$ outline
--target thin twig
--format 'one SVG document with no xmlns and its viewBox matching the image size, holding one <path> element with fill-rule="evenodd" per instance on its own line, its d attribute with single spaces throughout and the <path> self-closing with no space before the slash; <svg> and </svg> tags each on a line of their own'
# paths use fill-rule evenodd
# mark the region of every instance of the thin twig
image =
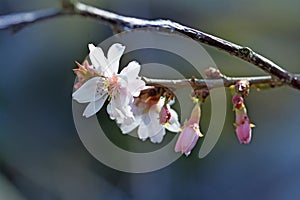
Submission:
<svg viewBox="0 0 300 200">
<path fill-rule="evenodd" d="M 55 17 L 57 17 L 63 15 L 62 9 L 56 8 L 49 8 L 51 9 L 46 9 L 35 11 L 12 14 L 1 16 L 0 17 L 0 29 L 11 29 L 15 32 L 20 30 L 27 25 L 43 20 L 48 19 Z"/>
<path fill-rule="evenodd" d="M 162 86 L 167 87 L 174 90 L 183 88 L 192 87 L 193 89 L 197 89 L 208 88 L 210 89 L 222 87 L 229 87 L 236 84 L 236 82 L 240 81 L 241 80 L 247 80 L 251 86 L 252 86 L 257 89 L 266 89 L 278 87 L 283 86 L 284 84 L 276 78 L 269 76 L 246 77 L 231 77 L 223 76 L 222 78 L 218 79 L 193 79 L 195 78 L 189 79 L 168 80 L 162 79 L 155 79 L 144 77 L 143 76 L 143 80 L 148 84 L 146 85 L 158 86 Z"/>
<path fill-rule="evenodd" d="M 138 28 L 145 28 L 159 30 L 170 30 L 170 32 L 178 32 L 187 36 L 197 41 L 219 49 L 253 64 L 267 73 L 272 76 L 277 77 L 276 81 L 276 85 L 286 84 L 300 90 L 300 78 L 293 74 L 283 69 L 270 60 L 255 52 L 248 47 L 244 47 L 214 36 L 169 20 L 164 20 L 160 19 L 156 20 L 149 20 L 123 16 L 81 3 L 73 3 L 66 0 L 62 3 L 62 8 L 37 11 L 8 15 L 0 17 L 0 29 L 6 29 L 13 28 L 17 30 L 28 24 L 42 20 L 64 15 L 79 15 L 94 18 L 111 26 L 120 30 L 128 30 Z"/>
</svg>

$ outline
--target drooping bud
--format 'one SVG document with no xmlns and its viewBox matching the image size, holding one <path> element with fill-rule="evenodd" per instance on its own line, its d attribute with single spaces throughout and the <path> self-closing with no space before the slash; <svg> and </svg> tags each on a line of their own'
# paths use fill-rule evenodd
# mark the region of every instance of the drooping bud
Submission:
<svg viewBox="0 0 300 200">
<path fill-rule="evenodd" d="M 236 112 L 236 121 L 235 123 L 236 129 L 235 129 L 239 142 L 245 144 L 249 144 L 251 140 L 252 136 L 252 131 L 251 127 L 253 127 L 253 126 L 250 121 L 247 115 L 245 107 L 244 109 L 238 110 Z"/>
<path fill-rule="evenodd" d="M 235 94 L 232 99 L 233 106 L 233 110 L 234 110 L 236 115 L 235 124 L 234 124 L 236 128 L 235 129 L 239 142 L 245 144 L 249 144 L 251 140 L 252 136 L 252 129 L 250 128 L 254 127 L 253 123 L 252 125 L 247 115 L 247 110 L 245 106 L 243 97 L 241 97 L 237 94 Z"/>
<path fill-rule="evenodd" d="M 196 104 L 192 111 L 191 115 L 189 119 L 185 124 L 182 129 L 182 131 L 179 136 L 175 146 L 175 152 L 179 152 L 184 153 L 187 157 L 191 152 L 191 151 L 195 146 L 197 142 L 199 137 L 203 137 L 203 136 L 200 131 L 199 125 L 201 113 L 200 105 L 198 104 Z"/>
<path fill-rule="evenodd" d="M 244 100 L 243 97 L 238 96 L 240 95 L 235 94 L 232 99 L 233 107 L 235 109 L 241 109 L 244 104 Z"/>
</svg>

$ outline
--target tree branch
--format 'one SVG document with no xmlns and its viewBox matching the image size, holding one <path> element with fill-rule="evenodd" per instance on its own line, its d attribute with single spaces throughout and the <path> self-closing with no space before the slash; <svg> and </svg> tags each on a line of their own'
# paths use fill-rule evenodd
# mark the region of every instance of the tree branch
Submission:
<svg viewBox="0 0 300 200">
<path fill-rule="evenodd" d="M 1 16 L 0 17 L 0 30 L 3 29 L 10 29 L 14 32 L 21 30 L 21 29 L 27 25 L 40 21 L 63 15 L 62 9 L 56 8 L 49 8 L 51 9 L 46 9 L 35 11 L 12 14 Z"/>
<path fill-rule="evenodd" d="M 238 81 L 243 80 L 247 80 L 252 87 L 259 89 L 266 89 L 278 87 L 283 86 L 284 84 L 276 78 L 269 76 L 246 77 L 231 77 L 223 76 L 222 78 L 218 79 L 193 79 L 195 78 L 187 79 L 171 80 L 159 79 L 155 79 L 144 77 L 143 76 L 143 80 L 149 85 L 156 86 L 162 86 L 167 87 L 173 90 L 189 87 L 191 87 L 194 89 L 199 89 L 208 88 L 210 89 L 222 87 L 229 87 L 236 84 Z"/>
<path fill-rule="evenodd" d="M 272 76 L 253 78 L 254 85 L 259 85 L 259 81 L 263 84 L 267 81 L 270 86 L 274 82 L 276 87 L 286 84 L 296 89 L 300 90 L 300 79 L 298 76 L 283 69 L 273 62 L 247 47 L 240 46 L 236 44 L 200 31 L 169 20 L 164 20 L 160 19 L 156 20 L 149 20 L 123 16 L 97 8 L 81 3 L 74 3 L 64 0 L 61 8 L 56 8 L 30 12 L 24 13 L 13 14 L 0 17 L 0 29 L 9 29 L 18 30 L 28 24 L 47 19 L 64 15 L 79 15 L 94 18 L 111 26 L 120 30 L 126 30 L 138 28 L 145 28 L 159 30 L 168 30 L 171 32 L 179 32 L 197 41 L 219 49 L 248 62 L 256 66 Z M 236 82 L 237 78 L 228 78 L 224 82 L 225 86 L 230 83 Z M 182 84 L 188 80 L 182 80 L 182 82 L 176 80 L 176 84 Z M 200 85 L 202 84 L 203 80 L 198 80 Z M 271 77 L 277 77 L 275 79 Z M 212 79 L 211 82 L 215 82 Z M 250 76 L 249 79 L 251 84 Z"/>
</svg>

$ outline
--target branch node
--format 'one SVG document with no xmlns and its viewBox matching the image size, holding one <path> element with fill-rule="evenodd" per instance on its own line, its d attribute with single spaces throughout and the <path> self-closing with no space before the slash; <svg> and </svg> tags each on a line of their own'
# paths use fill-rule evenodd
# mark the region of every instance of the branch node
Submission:
<svg viewBox="0 0 300 200">
<path fill-rule="evenodd" d="M 243 47 L 239 49 L 238 50 L 239 54 L 244 58 L 251 60 L 253 58 L 253 54 L 254 54 L 252 49 L 248 47 Z"/>
<path fill-rule="evenodd" d="M 70 13 L 75 13 L 75 4 L 78 2 L 75 0 L 60 0 L 61 6 L 62 10 L 63 8 L 64 13 L 68 13 L 72 14 Z"/>
</svg>

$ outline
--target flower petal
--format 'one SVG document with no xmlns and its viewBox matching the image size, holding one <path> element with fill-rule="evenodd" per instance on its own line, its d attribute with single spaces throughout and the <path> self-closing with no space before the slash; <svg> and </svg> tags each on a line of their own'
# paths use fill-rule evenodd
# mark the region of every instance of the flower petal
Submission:
<svg viewBox="0 0 300 200">
<path fill-rule="evenodd" d="M 126 124 L 124 123 L 120 125 L 120 128 L 123 134 L 126 134 L 132 131 L 137 127 L 139 126 L 141 122 L 141 118 L 139 117 L 135 117 L 135 121 L 134 119 L 133 123 L 129 124 Z"/>
<path fill-rule="evenodd" d="M 138 129 L 138 137 L 143 140 L 147 139 L 148 138 L 150 134 L 147 132 L 150 132 L 150 128 L 149 130 L 148 125 L 150 121 L 150 119 L 148 115 L 143 115 L 142 118 L 142 120 Z"/>
<path fill-rule="evenodd" d="M 141 67 L 139 63 L 135 61 L 131 61 L 120 73 L 120 75 L 123 75 L 127 77 L 128 81 L 133 80 L 137 78 L 140 71 Z"/>
<path fill-rule="evenodd" d="M 119 65 L 120 59 L 123 54 L 125 50 L 125 46 L 121 45 L 123 44 L 115 43 L 109 49 L 107 55 L 108 64 L 111 72 L 117 74 L 119 69 Z M 112 73 L 111 75 L 113 75 Z"/>
<path fill-rule="evenodd" d="M 101 97 L 101 98 L 94 102 L 94 101 L 89 103 L 85 110 L 84 111 L 83 116 L 87 117 L 87 118 L 97 113 L 102 107 L 105 102 L 106 98 L 107 100 L 108 95 L 106 94 Z"/>
<path fill-rule="evenodd" d="M 110 68 L 109 70 L 108 62 L 104 55 L 103 51 L 100 47 L 96 47 L 92 44 L 89 44 L 88 46 L 90 51 L 89 55 L 90 61 L 91 59 L 92 64 L 98 72 L 105 76 L 110 75 L 111 73 Z"/>
<path fill-rule="evenodd" d="M 128 92 L 127 88 L 122 88 L 119 90 L 119 94 L 115 96 L 116 103 L 121 107 L 122 106 L 126 106 L 133 102 L 134 99 L 133 99 L 132 95 Z"/>
<path fill-rule="evenodd" d="M 98 81 L 101 81 L 101 78 L 99 77 L 95 77 L 87 81 L 77 90 L 72 94 L 73 99 L 79 102 L 80 103 L 85 103 L 93 101 L 95 101 L 97 90 L 97 85 Z"/>
<path fill-rule="evenodd" d="M 133 122 L 134 121 L 134 117 L 129 104 L 133 99 L 131 96 L 127 95 L 126 91 L 119 90 L 121 91 L 116 95 L 113 96 L 108 106 L 107 107 L 107 111 L 110 116 L 111 119 L 116 120 L 117 123 L 120 124 L 124 123 L 129 124 Z"/>
<path fill-rule="evenodd" d="M 159 122 L 159 115 L 157 107 L 157 105 L 153 105 L 149 110 L 149 112 L 145 113 L 142 117 L 142 121 L 139 127 L 138 131 L 138 135 L 140 139 L 144 140 L 149 137 L 151 138 L 152 137 L 160 133 L 164 128 Z"/>
<path fill-rule="evenodd" d="M 175 152 L 181 152 L 187 154 L 185 155 L 189 155 L 189 154 L 191 150 L 195 145 L 199 137 L 196 133 L 196 131 L 189 125 L 187 125 L 182 131 L 179 136 L 175 146 Z"/>
<path fill-rule="evenodd" d="M 162 128 L 159 133 L 158 133 L 155 135 L 151 137 L 150 136 L 150 141 L 153 143 L 161 143 L 166 132 L 164 128 Z"/>
<path fill-rule="evenodd" d="M 170 131 L 173 132 L 179 132 L 180 130 L 180 126 L 181 126 L 178 120 L 178 116 L 175 110 L 171 109 L 169 109 L 171 116 L 171 117 L 168 124 L 164 127 L 166 128 Z"/>
<path fill-rule="evenodd" d="M 242 124 L 238 125 L 236 128 L 236 133 L 240 143 L 243 144 L 241 143 L 245 144 L 249 144 L 251 140 L 252 134 L 252 129 L 251 129 L 249 120 L 247 120 Z"/>
<path fill-rule="evenodd" d="M 127 88 L 132 96 L 137 97 L 139 96 L 141 90 L 143 90 L 145 86 L 145 82 L 141 80 L 135 79 L 137 80 L 130 81 L 127 86 Z"/>
</svg>

